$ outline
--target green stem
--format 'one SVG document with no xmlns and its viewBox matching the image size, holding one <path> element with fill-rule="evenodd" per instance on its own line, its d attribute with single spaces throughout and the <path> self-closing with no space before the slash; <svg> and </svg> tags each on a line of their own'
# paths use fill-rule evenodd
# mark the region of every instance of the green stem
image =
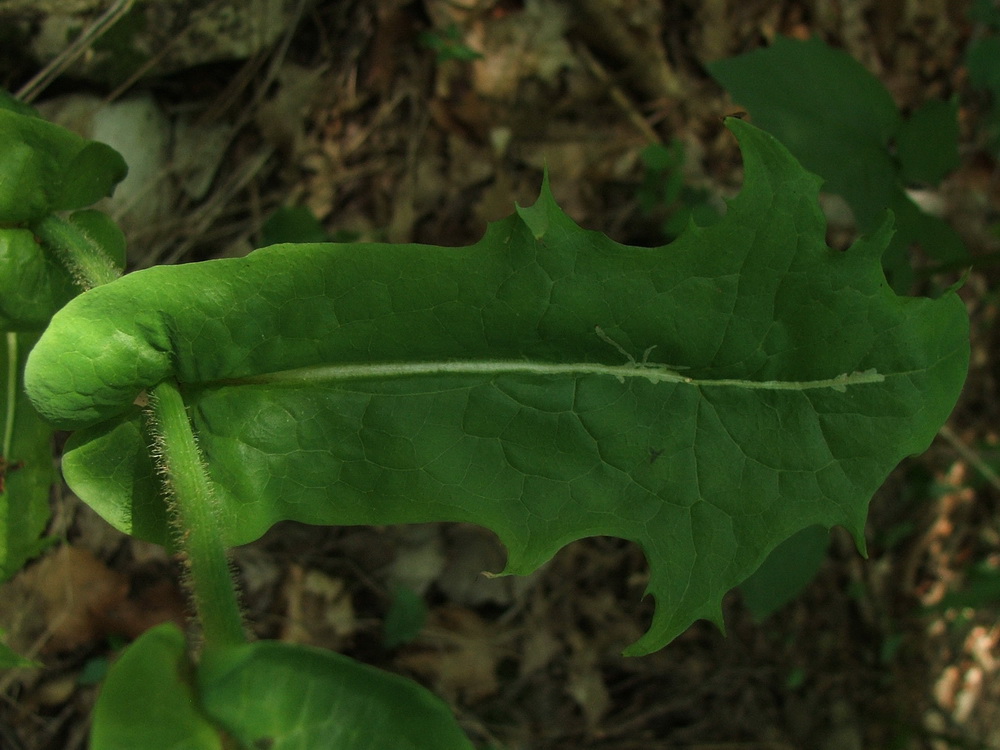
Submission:
<svg viewBox="0 0 1000 750">
<path fill-rule="evenodd" d="M 215 511 L 210 482 L 200 454 L 182 396 L 175 382 L 166 380 L 154 388 L 151 394 L 151 406 L 156 425 L 160 464 L 169 490 L 179 532 L 178 540 L 189 566 L 191 587 L 196 611 L 201 621 L 206 646 L 236 645 L 246 642 L 236 591 Z"/>
<path fill-rule="evenodd" d="M 30 227 L 32 231 L 42 244 L 52 249 L 60 260 L 73 276 L 75 282 L 85 291 L 91 288 L 114 281 L 122 274 L 99 244 L 73 223 L 59 216 L 51 214 Z"/>
<path fill-rule="evenodd" d="M 6 409 L 2 439 L 2 445 L 0 445 L 0 460 L 10 460 L 13 438 L 15 413 L 18 389 L 19 370 L 18 359 L 18 337 L 16 332 L 6 332 L 7 352 Z"/>
</svg>

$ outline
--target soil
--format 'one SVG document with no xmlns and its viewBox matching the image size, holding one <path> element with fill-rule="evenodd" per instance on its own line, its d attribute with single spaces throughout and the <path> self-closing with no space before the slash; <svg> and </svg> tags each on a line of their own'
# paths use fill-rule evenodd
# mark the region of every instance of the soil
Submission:
<svg viewBox="0 0 1000 750">
<path fill-rule="evenodd" d="M 415 678 L 448 700 L 478 748 L 735 750 L 1000 747 L 1000 608 L 995 594 L 975 595 L 969 581 L 1000 566 L 997 456 L 996 269 L 1000 207 L 996 149 L 985 134 L 991 101 L 970 87 L 963 56 L 981 27 L 968 19 L 971 3 L 927 0 L 790 1 L 512 0 L 321 0 L 305 4 L 281 41 L 248 58 L 109 81 L 84 80 L 65 73 L 39 93 L 39 102 L 85 92 L 107 101 L 149 94 L 170 121 L 191 124 L 168 159 L 179 160 L 178 144 L 212 143 L 211 170 L 168 173 L 169 203 L 149 218 L 129 224 L 130 267 L 239 255 L 276 237 L 268 219 L 282 206 L 307 206 L 329 237 L 463 246 L 480 238 L 487 223 L 535 200 L 546 167 L 557 201 L 578 223 L 630 244 L 662 245 L 661 217 L 641 210 L 642 149 L 651 143 L 683 143 L 685 182 L 717 198 L 736 193 L 742 177 L 738 150 L 721 119 L 741 109 L 706 73 L 704 63 L 766 46 L 776 35 L 819 39 L 846 50 L 882 80 L 905 115 L 932 98 L 958 98 L 962 165 L 929 193 L 940 214 L 959 231 L 975 259 L 960 291 L 972 318 L 973 365 L 963 398 L 931 450 L 902 464 L 872 501 L 866 560 L 838 528 L 819 576 L 791 603 L 758 624 L 734 592 L 725 599 L 726 635 L 702 622 L 650 657 L 624 658 L 620 652 L 643 632 L 652 604 L 641 599 L 647 573 L 642 551 L 621 539 L 593 538 L 572 543 L 532 577 L 490 580 L 479 574 L 501 569 L 505 553 L 491 533 L 463 525 L 328 529 L 284 523 L 233 555 L 255 634 L 323 646 Z M 0 673 L 0 749 L 71 750 L 83 747 L 101 672 L 124 644 L 158 621 L 187 618 L 179 565 L 158 548 L 119 535 L 63 487 L 53 499 L 52 533 L 64 540 L 0 592 L 8 633 L 45 664 L 43 670 Z M 389 648 L 382 625 L 400 584 L 418 592 L 428 606 L 427 623 L 414 640 Z M 16 92 L 43 64 L 7 50 L 0 55 L 0 83 Z M 928 293 L 959 278 L 959 272 L 921 280 L 912 293 Z"/>
</svg>

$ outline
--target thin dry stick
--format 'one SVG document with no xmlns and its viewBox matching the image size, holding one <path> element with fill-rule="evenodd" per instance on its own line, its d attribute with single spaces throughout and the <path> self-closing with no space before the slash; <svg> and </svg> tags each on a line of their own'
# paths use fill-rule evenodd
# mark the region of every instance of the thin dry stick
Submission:
<svg viewBox="0 0 1000 750">
<path fill-rule="evenodd" d="M 186 240 L 181 243 L 163 258 L 158 258 L 153 254 L 140 260 L 137 267 L 144 268 L 156 264 L 173 264 L 193 247 L 202 236 L 216 220 L 228 202 L 254 178 L 274 153 L 274 147 L 267 147 L 251 159 L 244 163 L 238 171 L 227 180 L 208 203 L 201 207 L 188 218 L 189 226 L 193 224 L 193 229 Z"/>
<path fill-rule="evenodd" d="M 142 64 L 123 82 L 106 97 L 107 102 L 115 101 L 127 91 L 166 56 L 177 44 L 181 40 L 185 38 L 185 31 L 175 35 L 153 55 Z M 209 12 L 218 5 L 220 0 L 216 0 L 200 10 L 203 14 Z M 189 29 L 194 24 L 193 20 L 188 26 Z"/>
<path fill-rule="evenodd" d="M 33 101 L 64 71 L 71 65 L 99 38 L 124 15 L 131 9 L 135 0 L 118 0 L 86 29 L 82 32 L 78 38 L 16 92 L 16 98 L 29 103 Z"/>
<path fill-rule="evenodd" d="M 255 177 L 274 153 L 274 147 L 268 147 L 246 163 L 217 190 L 209 201 L 193 212 L 186 220 L 188 227 L 194 226 L 194 231 L 189 232 L 186 240 L 167 253 L 165 245 L 151 250 L 137 262 L 137 268 L 145 268 L 158 263 L 173 263 L 185 254 L 209 228 L 222 212 L 229 201 Z M 255 108 L 260 104 L 277 75 L 286 57 L 294 34 L 306 9 L 306 0 L 299 0 L 286 32 L 271 54 L 267 70 L 249 106 L 245 108 L 231 127 L 228 142 L 223 148 L 227 148 L 235 133 L 253 120 Z M 251 60 L 250 67 L 256 73 L 263 61 L 263 57 Z M 211 115 L 203 115 L 199 122 L 206 122 L 222 114 L 210 111 Z M 167 176 L 166 171 L 159 179 Z"/>
<path fill-rule="evenodd" d="M 607 88 L 612 101 L 623 111 L 627 118 L 645 138 L 650 143 L 662 143 L 662 139 L 656 132 L 624 91 L 612 78 L 605 69 L 589 51 L 584 48 L 580 52 L 591 73 L 601 81 Z"/>
<path fill-rule="evenodd" d="M 938 432 L 945 439 L 960 456 L 981 473 L 986 480 L 996 489 L 1000 492 L 1000 475 L 976 452 L 963 443 L 948 425 L 944 425 Z"/>
</svg>

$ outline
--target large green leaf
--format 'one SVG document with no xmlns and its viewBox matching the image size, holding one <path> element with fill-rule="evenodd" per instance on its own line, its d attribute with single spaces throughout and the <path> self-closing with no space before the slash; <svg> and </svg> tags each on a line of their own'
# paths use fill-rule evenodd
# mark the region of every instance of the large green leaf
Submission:
<svg viewBox="0 0 1000 750">
<path fill-rule="evenodd" d="M 937 126 L 922 133 L 921 147 L 928 153 L 936 154 L 940 160 L 931 167 L 909 142 L 921 129 L 921 123 L 905 126 L 888 91 L 873 74 L 843 51 L 829 47 L 817 39 L 800 41 L 778 36 L 770 47 L 707 64 L 710 72 L 753 117 L 755 123 L 777 136 L 804 166 L 825 179 L 824 189 L 842 196 L 849 203 L 861 231 L 876 231 L 887 208 L 895 212 L 897 231 L 887 252 L 886 264 L 907 278 L 902 261 L 911 243 L 919 242 L 927 254 L 941 261 L 961 260 L 969 255 L 958 235 L 941 220 L 923 212 L 905 193 L 902 175 L 938 176 L 957 165 L 955 107 L 932 108 L 921 112 L 919 120 L 933 120 Z M 892 151 L 893 139 L 903 138 L 899 159 L 907 160 L 901 166 Z"/>
<path fill-rule="evenodd" d="M 656 611 L 649 633 L 630 649 L 636 654 L 662 646 L 699 617 L 721 622 L 721 595 L 751 574 L 776 544 L 809 525 L 845 525 L 860 543 L 869 497 L 901 458 L 925 449 L 954 405 L 968 367 L 967 312 L 953 291 L 936 300 L 898 297 L 887 285 L 878 260 L 892 233 L 888 223 L 844 253 L 826 247 L 817 183 L 772 136 L 736 119 L 728 121 L 744 151 L 746 183 L 721 223 L 689 230 L 668 247 L 628 247 L 574 225 L 544 189 L 537 204 L 491 226 L 480 243 L 464 248 L 362 244 L 274 246 L 246 257 L 142 271 L 82 294 L 56 315 L 27 363 L 27 388 L 37 407 L 60 427 L 77 429 L 64 458 L 64 474 L 74 490 L 122 530 L 165 543 L 170 536 L 135 402 L 141 391 L 171 377 L 180 382 L 207 465 L 225 537 L 232 545 L 252 541 L 281 518 L 320 524 L 378 524 L 454 520 L 493 528 L 510 551 L 506 572 L 528 573 L 573 539 L 609 534 L 638 542 L 647 556 Z"/>
</svg>

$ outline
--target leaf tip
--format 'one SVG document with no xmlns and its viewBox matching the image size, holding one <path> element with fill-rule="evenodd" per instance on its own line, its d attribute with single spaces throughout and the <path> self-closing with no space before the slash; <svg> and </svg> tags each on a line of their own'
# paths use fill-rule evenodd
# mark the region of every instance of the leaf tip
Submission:
<svg viewBox="0 0 1000 750">
<path fill-rule="evenodd" d="M 886 209 L 882 214 L 877 227 L 872 231 L 858 238 L 846 252 L 860 252 L 868 254 L 880 262 L 877 267 L 881 267 L 881 260 L 893 237 L 896 232 L 896 214 L 890 209 Z"/>
<path fill-rule="evenodd" d="M 867 542 L 864 531 L 864 522 L 857 524 L 852 524 L 849 526 L 845 526 L 853 539 L 855 546 L 861 556 L 866 559 L 868 558 Z"/>
<path fill-rule="evenodd" d="M 697 620 L 704 620 L 714 625 L 725 638 L 727 634 L 722 605 L 722 596 L 709 596 L 692 610 L 684 606 L 671 608 L 662 603 L 657 597 L 652 584 L 646 589 L 645 596 L 653 597 L 654 605 L 652 621 L 647 630 L 641 637 L 622 651 L 622 655 L 630 657 L 648 655 L 667 646 L 684 632 Z"/>
<path fill-rule="evenodd" d="M 543 172 L 543 177 L 538 198 L 534 204 L 526 207 L 516 204 L 516 212 L 519 217 L 529 229 L 536 240 L 542 239 L 548 231 L 552 223 L 552 219 L 561 214 L 561 210 L 556 202 L 551 189 L 547 167 Z"/>
</svg>

